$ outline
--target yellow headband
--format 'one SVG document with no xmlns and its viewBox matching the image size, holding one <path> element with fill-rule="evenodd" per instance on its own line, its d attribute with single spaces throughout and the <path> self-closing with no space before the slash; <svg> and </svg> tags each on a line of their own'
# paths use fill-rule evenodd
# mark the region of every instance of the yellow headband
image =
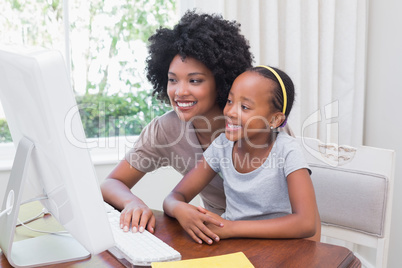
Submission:
<svg viewBox="0 0 402 268">
<path fill-rule="evenodd" d="M 267 69 L 271 71 L 275 76 L 279 82 L 280 85 L 283 93 L 284 102 L 283 109 L 282 113 L 285 114 L 286 109 L 287 105 L 287 96 L 284 84 L 281 78 L 277 72 L 272 68 L 268 66 L 262 65 L 260 65 L 256 67 L 262 67 Z"/>
</svg>

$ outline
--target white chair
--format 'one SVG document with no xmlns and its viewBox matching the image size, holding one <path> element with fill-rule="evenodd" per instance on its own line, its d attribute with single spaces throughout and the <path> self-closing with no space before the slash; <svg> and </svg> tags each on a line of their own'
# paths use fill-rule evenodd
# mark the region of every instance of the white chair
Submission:
<svg viewBox="0 0 402 268">
<path fill-rule="evenodd" d="M 387 260 L 390 231 L 394 173 L 394 151 L 363 146 L 355 148 L 347 146 L 339 146 L 335 144 L 324 144 L 316 139 L 298 137 L 312 172 L 311 176 L 314 186 L 322 224 L 322 242 L 344 245 L 348 248 L 361 260 L 363 267 L 387 267 Z"/>
</svg>

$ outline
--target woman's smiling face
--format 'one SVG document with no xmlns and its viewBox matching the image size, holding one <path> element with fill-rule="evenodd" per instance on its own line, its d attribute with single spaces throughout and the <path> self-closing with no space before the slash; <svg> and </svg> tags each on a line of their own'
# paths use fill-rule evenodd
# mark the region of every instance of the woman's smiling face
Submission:
<svg viewBox="0 0 402 268">
<path fill-rule="evenodd" d="M 208 114 L 219 107 L 216 101 L 217 97 L 215 79 L 211 71 L 201 62 L 191 57 L 186 57 L 183 61 L 180 55 L 176 55 L 171 62 L 168 73 L 168 81 L 167 90 L 170 101 L 173 108 L 179 116 L 181 120 L 188 121 L 197 116 L 204 116 L 208 117 Z"/>
</svg>

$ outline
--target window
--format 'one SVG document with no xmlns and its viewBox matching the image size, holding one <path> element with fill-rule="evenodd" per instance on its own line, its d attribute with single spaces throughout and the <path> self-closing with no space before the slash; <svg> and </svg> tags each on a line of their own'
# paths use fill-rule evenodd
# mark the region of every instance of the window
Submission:
<svg viewBox="0 0 402 268">
<path fill-rule="evenodd" d="M 143 127 L 153 118 L 164 113 L 171 108 L 166 105 L 162 105 L 152 97 L 152 87 L 147 81 L 144 72 L 147 53 L 146 44 L 148 38 L 160 26 L 172 27 L 177 21 L 176 8 L 176 0 L 69 0 L 2 0 L 0 4 L 0 44 L 18 44 L 60 49 L 64 55 L 70 72 L 72 84 L 80 110 L 82 120 L 87 138 L 138 135 Z M 10 142 L 11 138 L 4 115 L 0 106 L 0 142 Z"/>
</svg>

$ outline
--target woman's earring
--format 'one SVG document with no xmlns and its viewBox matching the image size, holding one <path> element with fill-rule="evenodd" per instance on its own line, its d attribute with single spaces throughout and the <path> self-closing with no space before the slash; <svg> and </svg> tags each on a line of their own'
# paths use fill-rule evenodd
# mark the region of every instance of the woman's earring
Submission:
<svg viewBox="0 0 402 268">
<path fill-rule="evenodd" d="M 273 130 L 275 128 L 272 126 L 270 126 L 270 129 Z"/>
</svg>

